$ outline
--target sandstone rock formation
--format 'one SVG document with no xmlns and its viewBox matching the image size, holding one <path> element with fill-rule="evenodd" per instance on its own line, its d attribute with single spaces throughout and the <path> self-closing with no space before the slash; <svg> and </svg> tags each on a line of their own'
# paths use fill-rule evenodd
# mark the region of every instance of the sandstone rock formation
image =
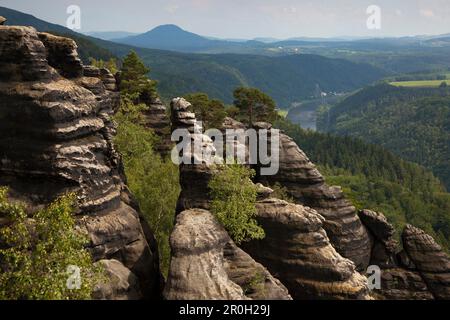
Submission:
<svg viewBox="0 0 450 320">
<path fill-rule="evenodd" d="M 404 230 L 402 235 L 403 245 L 408 255 L 415 265 L 418 271 L 427 285 L 429 290 L 436 299 L 450 299 L 450 258 L 435 241 L 434 239 L 423 231 L 410 225 L 407 225 Z"/>
<path fill-rule="evenodd" d="M 102 267 L 107 276 L 107 280 L 101 283 L 94 289 L 93 298 L 97 300 L 135 300 L 141 298 L 141 292 L 138 279 L 135 275 L 118 260 L 110 259 L 112 260 L 101 260 L 96 263 Z"/>
<path fill-rule="evenodd" d="M 195 208 L 208 209 L 210 200 L 209 195 L 208 184 L 214 171 L 214 164 L 208 161 L 204 161 L 201 156 L 201 150 L 194 150 L 193 144 L 195 139 L 199 139 L 202 143 L 203 150 L 207 150 L 213 157 L 216 151 L 211 140 L 200 132 L 197 122 L 195 114 L 189 111 L 190 103 L 182 98 L 175 98 L 171 103 L 171 115 L 172 131 L 179 129 L 186 130 L 190 134 L 190 138 L 182 137 L 180 139 L 186 146 L 186 142 L 192 143 L 191 147 L 184 150 L 179 150 L 181 158 L 184 162 L 180 164 L 180 180 L 181 192 L 177 206 L 177 213 L 187 209 Z M 177 147 L 183 145 L 177 144 Z"/>
<path fill-rule="evenodd" d="M 143 112 L 146 127 L 152 129 L 160 139 L 156 146 L 156 150 L 163 156 L 169 156 L 172 148 L 172 143 L 170 137 L 170 129 L 171 127 L 170 120 L 167 114 L 165 106 L 159 98 L 153 98 L 147 103 L 148 109 Z"/>
<path fill-rule="evenodd" d="M 243 245 L 243 249 L 263 265 L 286 286 L 294 299 L 369 299 L 369 291 L 367 285 L 367 279 L 356 271 L 354 263 L 342 257 L 332 246 L 323 227 L 325 219 L 313 209 L 272 198 L 257 202 L 257 220 L 265 231 L 266 236 L 263 240 L 253 241 Z"/>
<path fill-rule="evenodd" d="M 171 300 L 237 300 L 256 299 L 261 300 L 268 299 L 272 300 L 276 299 L 287 300 L 291 299 L 285 287 L 276 279 L 272 277 L 268 271 L 235 245 L 230 238 L 227 233 L 210 212 L 200 209 L 193 209 L 180 213 L 177 217 L 177 221 L 171 239 L 172 256 L 168 280 L 164 292 L 164 298 Z"/>
<path fill-rule="evenodd" d="M 96 260 L 103 260 L 113 274 L 127 275 L 132 296 L 124 292 L 123 282 L 120 290 L 112 289 L 99 294 L 108 298 L 141 297 L 158 297 L 160 289 L 160 278 L 157 253 L 152 235 L 143 231 L 141 218 L 125 184 L 121 161 L 111 142 L 114 131 L 110 118 L 118 102 L 118 93 L 109 90 L 115 89 L 110 73 L 83 66 L 76 52 L 76 44 L 72 40 L 38 32 L 31 27 L 0 26 L 0 185 L 9 186 L 11 198 L 25 203 L 28 210 L 32 212 L 51 202 L 54 198 L 67 192 L 75 192 L 78 196 L 78 208 L 76 214 L 80 224 L 89 232 L 90 240 L 89 248 Z"/>
<path fill-rule="evenodd" d="M 362 222 L 368 229 L 372 236 L 373 242 L 370 264 L 379 266 L 381 268 L 390 268 L 396 266 L 395 255 L 398 250 L 399 245 L 398 244 L 394 237 L 395 229 L 387 220 L 385 216 L 381 213 L 368 210 L 360 210 L 359 215 Z"/>
<path fill-rule="evenodd" d="M 347 200 L 346 200 L 340 187 L 331 187 L 326 184 L 323 177 L 314 165 L 292 139 L 283 133 L 280 133 L 279 162 L 279 170 L 277 174 L 272 176 L 264 176 L 260 177 L 260 182 L 267 185 L 272 185 L 279 183 L 286 188 L 289 195 L 295 199 L 296 203 L 308 206 L 314 209 L 325 218 L 323 225 L 332 244 L 336 250 L 343 256 L 353 261 L 359 270 L 365 270 L 369 264 L 371 244 L 368 232 L 360 220 L 353 205 Z"/>
</svg>

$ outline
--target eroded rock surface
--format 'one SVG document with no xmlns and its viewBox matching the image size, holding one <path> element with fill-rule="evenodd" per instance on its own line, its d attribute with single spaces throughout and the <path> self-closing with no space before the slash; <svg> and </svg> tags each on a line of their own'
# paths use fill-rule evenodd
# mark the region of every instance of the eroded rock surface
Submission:
<svg viewBox="0 0 450 320">
<path fill-rule="evenodd" d="M 435 241 L 431 236 L 427 234 L 422 230 L 407 224 L 404 230 L 402 236 L 403 245 L 408 255 L 415 265 L 418 271 L 427 285 L 430 291 L 436 299 L 450 299 L 450 258 Z"/>
<path fill-rule="evenodd" d="M 259 179 L 266 185 L 272 185 L 279 183 L 286 188 L 289 195 L 294 198 L 296 203 L 311 207 L 324 217 L 323 227 L 326 231 L 331 242 L 337 251 L 343 256 L 353 261 L 359 270 L 363 270 L 367 268 L 370 258 L 371 243 L 368 232 L 361 222 L 357 214 L 354 206 L 346 199 L 340 187 L 331 187 L 326 184 L 323 177 L 306 155 L 291 138 L 280 132 L 279 163 L 279 170 L 277 174 L 272 176 L 263 176 Z"/>
<path fill-rule="evenodd" d="M 325 219 L 313 209 L 281 200 L 270 198 L 258 202 L 257 207 L 258 214 L 256 218 L 265 231 L 266 237 L 262 240 L 256 240 L 243 245 L 243 249 L 263 265 L 286 286 L 294 299 L 369 299 L 369 292 L 367 286 L 367 279 L 356 271 L 354 263 L 342 257 L 332 246 L 323 227 Z"/>
<path fill-rule="evenodd" d="M 172 255 L 168 280 L 164 292 L 165 299 L 174 300 L 217 300 L 278 299 L 284 300 L 291 299 L 285 287 L 277 280 L 261 265 L 255 262 L 251 257 L 236 246 L 222 227 L 209 211 L 198 209 L 191 209 L 178 214 L 176 224 L 171 237 L 171 243 Z"/>
<path fill-rule="evenodd" d="M 39 32 L 29 27 L 0 26 L 0 184 L 10 188 L 10 197 L 25 203 L 28 211 L 34 212 L 65 192 L 75 192 L 78 197 L 78 208 L 76 214 L 80 224 L 88 230 L 91 241 L 89 248 L 97 260 L 118 260 L 122 264 L 120 273 L 129 273 L 131 279 L 134 275 L 137 280 L 129 284 L 138 283 L 141 293 L 132 298 L 159 297 L 160 279 L 157 251 L 154 247 L 150 248 L 147 239 L 151 239 L 151 234 L 144 235 L 141 218 L 125 184 L 121 161 L 112 144 L 112 137 L 115 131 L 110 118 L 118 104 L 118 93 L 110 90 L 115 89 L 109 73 L 89 68 L 84 68 L 76 52 L 76 45 L 72 40 Z M 105 294 L 110 298 L 115 294 Z"/>
</svg>

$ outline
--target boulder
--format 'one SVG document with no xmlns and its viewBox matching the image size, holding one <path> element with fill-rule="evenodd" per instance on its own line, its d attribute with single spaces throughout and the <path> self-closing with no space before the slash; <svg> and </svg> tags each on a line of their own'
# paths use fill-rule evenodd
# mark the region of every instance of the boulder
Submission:
<svg viewBox="0 0 450 320">
<path fill-rule="evenodd" d="M 373 242 L 370 264 L 379 266 L 381 268 L 392 268 L 396 266 L 396 253 L 400 247 L 394 237 L 395 231 L 393 226 L 389 223 L 383 213 L 373 211 L 365 209 L 358 212 L 361 222 L 368 228 L 372 236 Z"/>
<path fill-rule="evenodd" d="M 415 265 L 418 271 L 427 285 L 429 290 L 436 299 L 450 299 L 450 258 L 436 242 L 433 238 L 422 230 L 407 224 L 402 234 L 403 245 L 406 252 Z"/>
<path fill-rule="evenodd" d="M 200 209 L 193 209 L 179 213 L 170 241 L 172 252 L 169 274 L 164 291 L 164 297 L 169 300 L 243 300 L 254 299 L 263 300 L 267 299 L 272 300 L 277 299 L 286 300 L 291 299 L 285 287 L 276 279 L 272 277 L 268 271 L 235 245 L 226 232 L 210 212 Z"/>
<path fill-rule="evenodd" d="M 93 298 L 97 300 L 138 300 L 142 295 L 140 290 L 138 278 L 118 260 L 110 259 L 112 260 L 101 260 L 95 263 L 103 269 L 108 279 L 97 285 L 95 289 L 94 288 Z"/>
</svg>

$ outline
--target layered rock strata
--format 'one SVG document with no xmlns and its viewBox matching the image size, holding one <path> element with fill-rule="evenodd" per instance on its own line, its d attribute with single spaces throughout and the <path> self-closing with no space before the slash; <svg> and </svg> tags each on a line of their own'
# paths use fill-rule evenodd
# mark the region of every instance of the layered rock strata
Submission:
<svg viewBox="0 0 450 320">
<path fill-rule="evenodd" d="M 96 260 L 103 260 L 120 274 L 127 274 L 129 279 L 135 277 L 136 281 L 131 281 L 130 293 L 129 298 L 158 297 L 160 289 L 160 277 L 157 252 L 151 232 L 144 233 L 141 218 L 125 184 L 121 161 L 112 144 L 114 129 L 110 118 L 118 103 L 118 93 L 110 90 L 116 89 L 109 72 L 83 66 L 76 52 L 76 44 L 72 40 L 39 32 L 29 27 L 0 26 L 0 185 L 9 186 L 11 199 L 23 202 L 31 213 L 41 208 L 60 195 L 74 191 L 78 198 L 78 208 L 75 214 L 80 225 L 88 231 L 90 239 L 89 249 Z M 124 291 L 111 290 L 103 295 L 108 298 L 123 298 L 127 296 Z"/>
<path fill-rule="evenodd" d="M 277 174 L 270 176 L 260 176 L 260 182 L 267 185 L 275 185 L 277 182 L 287 189 L 288 194 L 298 203 L 313 208 L 326 219 L 322 224 L 331 242 L 337 251 L 343 256 L 353 261 L 359 270 L 365 270 L 369 264 L 370 256 L 371 243 L 368 232 L 360 220 L 353 205 L 347 200 L 346 200 L 340 187 L 335 186 L 331 187 L 326 184 L 325 180 L 315 166 L 293 140 L 293 139 L 280 132 L 279 157 L 279 170 Z M 268 127 L 264 123 L 258 129 Z"/>
<path fill-rule="evenodd" d="M 435 241 L 431 236 L 427 234 L 422 230 L 407 224 L 402 234 L 402 239 L 405 250 L 417 269 L 435 299 L 450 299 L 450 258 Z"/>
<path fill-rule="evenodd" d="M 258 201 L 257 206 L 258 215 L 256 219 L 265 231 L 266 237 L 262 240 L 252 241 L 243 245 L 243 249 L 263 265 L 286 286 L 294 299 L 370 299 L 366 277 L 358 273 L 353 262 L 342 257 L 332 246 L 323 227 L 325 219 L 313 209 L 273 198 Z"/>
<path fill-rule="evenodd" d="M 171 237 L 171 243 L 172 255 L 168 280 L 164 292 L 164 298 L 171 300 L 246 300 L 250 299 L 265 300 L 290 300 L 291 298 L 286 288 L 261 265 L 255 262 L 251 257 L 236 246 L 230 238 L 227 233 L 210 212 L 200 209 L 191 209 L 178 214 L 176 224 Z"/>
</svg>

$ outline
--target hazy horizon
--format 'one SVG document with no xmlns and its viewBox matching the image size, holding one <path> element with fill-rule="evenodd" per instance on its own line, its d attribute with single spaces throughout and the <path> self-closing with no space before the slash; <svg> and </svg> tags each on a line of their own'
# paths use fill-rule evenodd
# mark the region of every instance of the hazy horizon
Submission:
<svg viewBox="0 0 450 320">
<path fill-rule="evenodd" d="M 0 5 L 29 14 L 49 22 L 65 25 L 68 16 L 66 10 L 69 5 L 78 5 L 81 9 L 81 30 L 76 30 L 83 33 L 94 32 L 111 32 L 122 31 L 136 33 L 144 33 L 160 25 L 174 24 L 185 30 L 209 37 L 232 39 L 276 38 L 285 39 L 298 37 L 325 38 L 348 37 L 394 37 L 424 35 L 436 35 L 450 33 L 450 1 L 446 0 L 377 0 L 315 0 L 283 0 L 277 1 L 259 0 L 249 0 L 245 2 L 234 0 L 225 1 L 209 0 L 174 0 L 170 1 L 156 0 L 131 0 L 124 2 L 100 0 L 96 1 L 86 0 L 63 0 L 56 2 L 49 0 L 42 0 L 38 3 L 21 0 L 0 0 Z M 369 16 L 365 11 L 371 4 L 381 7 L 381 30 L 369 30 L 365 24 Z"/>
</svg>

